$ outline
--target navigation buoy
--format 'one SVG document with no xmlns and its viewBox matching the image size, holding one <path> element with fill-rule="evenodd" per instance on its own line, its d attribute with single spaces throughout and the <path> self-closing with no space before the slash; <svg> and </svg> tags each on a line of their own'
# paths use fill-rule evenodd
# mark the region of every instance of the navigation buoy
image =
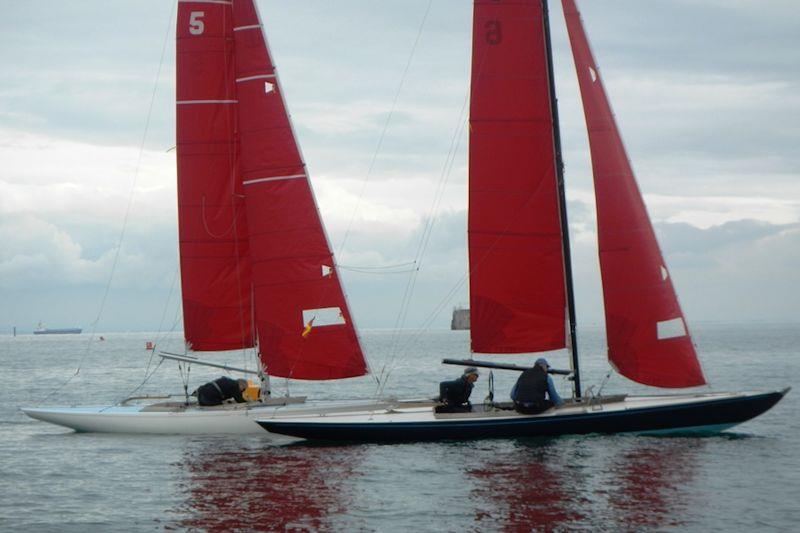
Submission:
<svg viewBox="0 0 800 533">
<path fill-rule="evenodd" d="M 152 350 L 154 349 L 154 345 L 153 342 L 149 341 L 147 341 L 146 344 L 146 350 Z"/>
</svg>

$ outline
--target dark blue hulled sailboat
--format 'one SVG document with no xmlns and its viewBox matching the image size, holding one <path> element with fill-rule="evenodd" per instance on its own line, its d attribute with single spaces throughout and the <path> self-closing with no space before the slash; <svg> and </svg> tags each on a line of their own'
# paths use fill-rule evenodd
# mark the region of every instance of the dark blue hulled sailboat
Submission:
<svg viewBox="0 0 800 533">
<path fill-rule="evenodd" d="M 587 398 L 582 395 L 578 360 L 570 253 L 557 104 L 554 87 L 547 0 L 474 0 L 470 121 L 469 196 L 470 312 L 472 351 L 476 353 L 532 353 L 566 348 L 570 350 L 574 396 L 563 405 L 535 415 L 517 413 L 510 404 L 482 404 L 462 413 L 438 413 L 430 406 L 405 403 L 377 410 L 263 419 L 258 422 L 269 431 L 302 438 L 359 441 L 393 441 L 629 432 L 718 432 L 759 415 L 775 405 L 788 391 L 597 397 Z M 609 360 L 619 373 L 639 383 L 662 388 L 687 388 L 707 384 L 625 150 L 574 0 L 562 0 L 580 87 L 590 143 L 597 207 L 599 248 Z M 491 367 L 506 366 L 469 360 L 455 363 Z"/>
</svg>

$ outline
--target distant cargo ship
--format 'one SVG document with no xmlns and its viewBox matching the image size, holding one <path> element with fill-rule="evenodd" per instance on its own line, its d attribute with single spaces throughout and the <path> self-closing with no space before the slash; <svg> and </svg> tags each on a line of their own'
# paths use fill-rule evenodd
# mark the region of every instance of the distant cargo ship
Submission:
<svg viewBox="0 0 800 533">
<path fill-rule="evenodd" d="M 451 330 L 470 330 L 470 310 L 463 308 L 454 308 L 451 323 Z"/>
<path fill-rule="evenodd" d="M 59 328 L 53 329 L 44 327 L 40 322 L 38 326 L 33 332 L 35 335 L 50 334 L 78 334 L 82 333 L 82 328 Z"/>
</svg>

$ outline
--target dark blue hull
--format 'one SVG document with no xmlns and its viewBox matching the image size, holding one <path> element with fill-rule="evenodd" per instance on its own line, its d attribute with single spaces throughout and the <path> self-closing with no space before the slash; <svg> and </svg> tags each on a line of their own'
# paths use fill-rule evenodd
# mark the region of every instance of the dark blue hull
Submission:
<svg viewBox="0 0 800 533">
<path fill-rule="evenodd" d="M 790 389 L 781 391 L 747 396 L 710 399 L 706 401 L 612 411 L 537 417 L 524 416 L 502 419 L 487 417 L 466 418 L 462 420 L 434 420 L 417 422 L 361 423 L 324 423 L 265 420 L 257 422 L 268 431 L 301 438 L 332 441 L 387 442 L 554 436 L 572 434 L 640 432 L 693 430 L 702 428 L 723 429 L 758 416 L 774 406 Z"/>
</svg>

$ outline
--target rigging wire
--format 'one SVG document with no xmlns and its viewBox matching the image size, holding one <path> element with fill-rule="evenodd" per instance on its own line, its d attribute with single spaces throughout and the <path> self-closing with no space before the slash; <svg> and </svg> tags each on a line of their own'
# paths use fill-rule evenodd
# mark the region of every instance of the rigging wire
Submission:
<svg viewBox="0 0 800 533">
<path fill-rule="evenodd" d="M 415 56 L 416 51 L 434 0 L 429 0 L 428 4 L 418 29 L 417 34 L 404 69 L 391 106 L 385 121 L 364 180 L 344 235 L 338 249 L 338 253 L 341 254 L 349 237 L 353 224 L 370 179 L 385 138 L 388 128 L 395 111 L 411 65 Z"/>
<path fill-rule="evenodd" d="M 157 348 L 161 341 L 167 338 L 168 335 L 174 332 L 178 323 L 182 320 L 181 308 L 179 304 L 176 309 L 172 325 L 169 330 L 160 335 L 162 326 L 169 304 L 179 269 L 179 266 L 175 273 L 169 295 L 163 311 L 158 333 L 152 347 L 145 370 L 143 381 L 128 394 L 128 397 L 132 396 L 135 392 L 141 389 L 155 373 L 164 361 L 162 358 L 152 373 L 150 369 Z"/>
<path fill-rule="evenodd" d="M 400 270 L 384 271 L 378 271 L 362 269 L 354 268 L 345 268 L 347 271 L 365 274 L 378 275 L 407 274 L 405 273 L 414 272 L 417 268 L 412 268 Z"/>
<path fill-rule="evenodd" d="M 59 392 L 79 374 L 82 367 L 91 350 L 99 322 L 103 313 L 117 266 L 126 231 L 137 184 L 142 160 L 153 112 L 156 95 L 166 53 L 167 45 L 172 30 L 173 18 L 176 11 L 172 5 L 162 48 L 159 63 L 154 81 L 142 136 L 137 157 L 133 170 L 133 177 L 117 245 L 115 251 L 109 276 L 103 294 L 97 316 L 91 324 L 92 328 L 85 350 L 79 361 L 75 372 L 60 385 L 52 390 L 42 401 L 45 401 L 55 394 Z"/>
<path fill-rule="evenodd" d="M 343 265 L 337 264 L 337 267 L 341 269 L 352 270 L 374 270 L 393 269 L 411 266 L 415 264 L 415 261 L 408 261 L 410 262 L 401 263 L 390 265 L 368 266 Z"/>
<path fill-rule="evenodd" d="M 162 357 L 157 364 L 150 372 L 145 374 L 145 376 L 139 385 L 134 388 L 128 392 L 126 396 L 118 400 L 113 404 L 101 409 L 101 413 L 115 405 L 120 405 L 126 398 L 130 398 L 144 386 L 149 380 L 158 370 L 165 360 Z M 151 357 L 152 360 L 152 354 Z"/>
<path fill-rule="evenodd" d="M 440 206 L 455 163 L 456 158 L 461 146 L 461 141 L 467 123 L 465 117 L 469 99 L 469 91 L 464 98 L 440 175 L 434 196 L 419 243 L 414 262 L 416 267 L 409 277 L 395 324 L 389 357 L 383 366 L 379 378 L 381 383 L 376 391 L 376 396 L 382 393 L 398 354 L 397 347 L 399 340 L 399 334 L 406 321 L 422 261 L 428 248 L 436 221 L 436 214 Z M 455 293 L 449 296 L 448 301 L 453 297 Z"/>
<path fill-rule="evenodd" d="M 159 323 L 158 329 L 156 333 L 156 338 L 154 342 L 154 347 L 157 346 L 161 339 L 166 337 L 166 335 L 162 335 L 162 329 L 166 316 L 172 297 L 180 269 L 180 265 L 177 265 L 174 273 L 167 299 L 165 303 Z M 168 332 L 171 333 L 172 329 Z M 173 327 L 174 330 L 174 324 Z"/>
<path fill-rule="evenodd" d="M 365 177 L 358 195 L 357 200 L 352 212 L 346 229 L 338 249 L 338 254 L 342 254 L 350 233 L 362 200 L 366 190 L 367 185 L 371 176 L 388 130 L 389 125 L 397 107 L 400 95 L 404 86 L 427 20 L 434 0 L 429 1 L 419 26 L 410 53 L 403 71 L 388 114 L 384 123 L 378 142 L 374 151 Z M 289 376 L 291 376 L 297 363 L 302 359 L 298 355 L 289 372 Z M 332 248 L 331 252 L 332 261 L 336 254 Z M 380 384 L 379 377 L 376 376 L 376 381 Z M 369 369 L 369 362 L 365 361 L 368 367 Z M 334 266 L 338 269 L 338 264 Z M 342 291 L 344 294 L 344 289 L 342 286 Z M 358 332 L 356 331 L 356 335 L 358 338 Z M 287 382 L 287 392 L 288 390 L 288 380 Z"/>
<path fill-rule="evenodd" d="M 417 259 L 419 263 L 427 249 L 435 220 L 434 214 L 444 193 L 444 188 L 455 164 L 455 158 L 459 150 L 464 128 L 468 122 L 464 118 L 469 101 L 470 92 L 467 90 L 459 117 L 451 142 L 450 150 L 448 152 L 428 219 L 428 224 L 423 232 L 418 250 Z M 392 369 L 398 354 L 396 347 L 399 340 L 399 325 L 404 325 L 416 281 L 417 273 L 412 273 L 408 282 L 396 325 L 389 358 L 384 365 L 381 374 L 383 381 L 376 390 L 376 396 L 381 395 Z M 468 276 L 468 269 L 434 309 L 414 335 L 403 346 L 401 352 L 407 348 L 423 332 L 428 329 L 447 303 L 454 297 L 458 290 L 462 287 Z M 485 54 L 479 64 L 478 71 L 482 72 L 485 60 Z"/>
</svg>

